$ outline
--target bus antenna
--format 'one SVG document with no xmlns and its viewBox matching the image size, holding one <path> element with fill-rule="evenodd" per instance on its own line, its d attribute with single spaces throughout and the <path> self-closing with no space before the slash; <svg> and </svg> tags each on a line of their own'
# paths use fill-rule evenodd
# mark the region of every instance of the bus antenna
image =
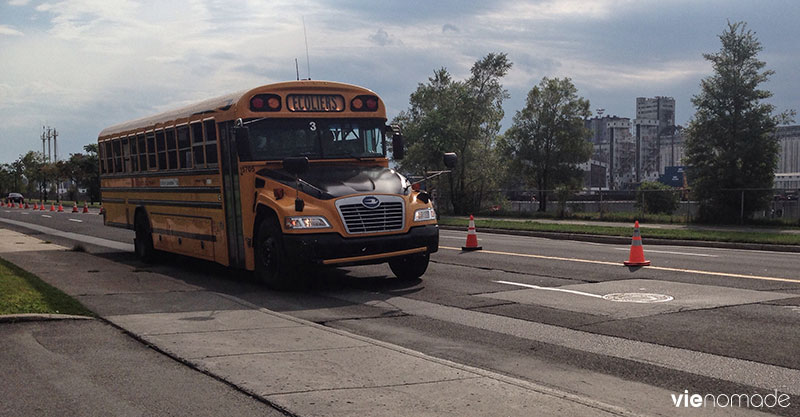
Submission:
<svg viewBox="0 0 800 417">
<path fill-rule="evenodd" d="M 298 61 L 296 57 L 295 60 L 297 82 L 298 81 L 300 80 L 299 74 L 299 70 Z"/>
<path fill-rule="evenodd" d="M 310 71 L 310 62 L 308 44 L 308 40 L 306 31 L 306 27 L 304 17 L 303 15 L 302 19 L 303 23 L 304 35 L 306 52 L 307 60 L 307 68 L 308 80 L 311 80 Z"/>
</svg>

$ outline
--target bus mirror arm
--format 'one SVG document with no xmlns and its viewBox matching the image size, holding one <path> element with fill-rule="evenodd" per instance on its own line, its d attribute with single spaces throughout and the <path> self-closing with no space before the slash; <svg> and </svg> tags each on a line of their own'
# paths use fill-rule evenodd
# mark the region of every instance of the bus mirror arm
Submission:
<svg viewBox="0 0 800 417">
<path fill-rule="evenodd" d="M 404 192 L 414 185 L 422 183 L 426 181 L 437 177 L 443 174 L 452 172 L 451 170 L 456 166 L 458 158 L 456 153 L 448 152 L 450 153 L 444 153 L 443 158 L 444 163 L 448 170 L 436 171 L 427 171 L 422 179 L 408 185 L 404 188 Z"/>
<path fill-rule="evenodd" d="M 301 183 L 299 175 L 308 171 L 309 167 L 309 162 L 307 157 L 289 157 L 282 160 L 283 167 L 286 171 L 295 176 L 295 188 L 296 192 L 295 205 L 295 211 L 302 212 L 304 208 L 304 201 L 299 196 L 299 191 Z"/>
</svg>

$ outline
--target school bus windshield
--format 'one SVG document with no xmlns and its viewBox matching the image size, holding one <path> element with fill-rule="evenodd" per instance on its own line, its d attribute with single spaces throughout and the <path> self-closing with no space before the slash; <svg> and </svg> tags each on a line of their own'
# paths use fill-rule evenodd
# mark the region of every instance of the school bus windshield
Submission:
<svg viewBox="0 0 800 417">
<path fill-rule="evenodd" d="M 252 160 L 274 160 L 289 157 L 305 156 L 311 159 L 363 158 L 385 157 L 384 128 L 384 121 L 379 119 L 263 119 L 248 123 Z"/>
</svg>

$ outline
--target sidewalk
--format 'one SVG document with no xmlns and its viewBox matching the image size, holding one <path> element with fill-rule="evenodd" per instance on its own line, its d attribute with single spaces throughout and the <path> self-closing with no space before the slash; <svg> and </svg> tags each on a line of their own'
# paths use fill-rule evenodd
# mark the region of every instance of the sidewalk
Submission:
<svg viewBox="0 0 800 417">
<path fill-rule="evenodd" d="M 434 416 L 449 415 L 472 416 L 547 415 L 592 416 L 633 414 L 618 407 L 517 379 L 432 357 L 394 345 L 340 331 L 264 309 L 233 296 L 219 293 L 177 279 L 53 245 L 48 245 L 15 232 L 0 229 L 0 256 L 33 273 L 77 299 L 105 320 L 156 349 L 193 368 L 226 382 L 290 415 L 307 416 Z M 139 367 L 159 371 L 152 358 L 130 357 L 120 354 L 119 361 L 132 361 Z M 92 393 L 63 391 L 63 395 L 74 401 Z M 2 334 L 13 334 L 13 327 L 21 324 L 1 324 Z M 88 338 L 84 349 L 103 349 Z M 74 325 L 63 325 L 61 332 L 78 331 Z M 17 380 L 16 385 L 22 384 L 20 395 L 28 391 L 23 381 Z M 18 349 L 18 355 L 25 356 L 25 349 Z M 12 373 L 18 379 L 25 379 L 24 375 Z"/>
</svg>

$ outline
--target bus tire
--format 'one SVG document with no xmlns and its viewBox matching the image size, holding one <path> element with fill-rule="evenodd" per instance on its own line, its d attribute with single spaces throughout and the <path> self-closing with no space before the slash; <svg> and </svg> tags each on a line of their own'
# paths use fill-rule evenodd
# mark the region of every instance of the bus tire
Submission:
<svg viewBox="0 0 800 417">
<path fill-rule="evenodd" d="M 299 276 L 294 275 L 294 270 L 286 255 L 282 240 L 282 233 L 279 226 L 274 219 L 266 219 L 259 224 L 255 248 L 255 273 L 258 280 L 264 283 L 271 288 L 278 290 L 286 290 L 295 288 L 300 285 Z"/>
<path fill-rule="evenodd" d="M 156 251 L 153 244 L 152 234 L 148 218 L 146 214 L 140 213 L 136 215 L 134 223 L 135 236 L 134 245 L 135 253 L 140 260 L 147 263 L 151 263 L 155 261 L 156 257 Z"/>
<path fill-rule="evenodd" d="M 395 258 L 389 261 L 389 266 L 394 275 L 403 280 L 417 280 L 426 272 L 429 262 L 430 254 L 427 252 L 424 253 Z"/>
</svg>

